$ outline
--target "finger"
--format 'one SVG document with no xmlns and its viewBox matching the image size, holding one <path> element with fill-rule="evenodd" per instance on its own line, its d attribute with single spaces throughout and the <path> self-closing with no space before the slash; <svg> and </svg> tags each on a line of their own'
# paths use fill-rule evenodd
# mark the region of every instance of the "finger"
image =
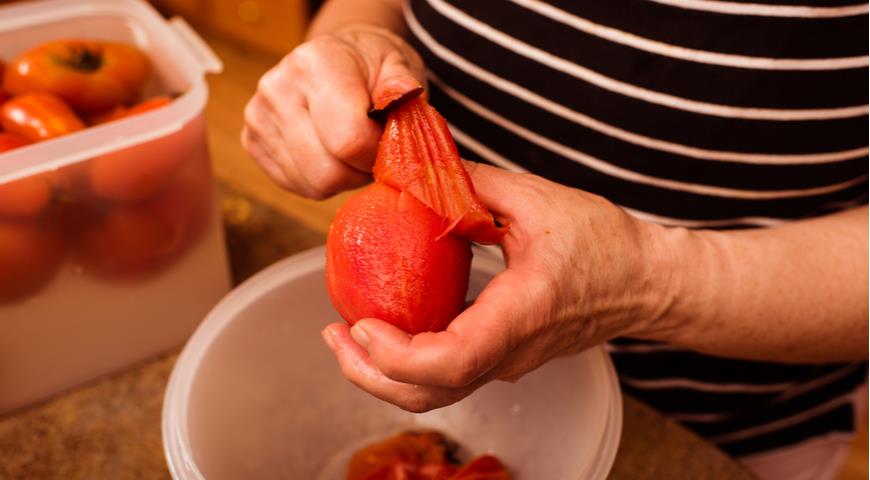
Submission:
<svg viewBox="0 0 870 480">
<path fill-rule="evenodd" d="M 325 148 L 315 133 L 309 113 L 301 103 L 292 101 L 282 102 L 274 102 L 264 96 L 262 109 L 271 114 L 269 118 L 256 123 L 262 129 L 267 129 L 270 138 L 265 142 L 269 145 L 276 145 L 273 156 L 297 187 L 294 191 L 309 198 L 322 199 L 344 190 L 364 185 L 370 181 L 370 174 L 355 169 L 335 158 Z"/>
<path fill-rule="evenodd" d="M 393 104 L 423 93 L 423 87 L 421 83 L 416 77 L 405 57 L 395 50 L 388 54 L 382 63 L 374 82 L 374 86 L 371 92 L 371 97 L 373 101 L 373 111 L 381 111 L 390 108 Z"/>
<path fill-rule="evenodd" d="M 286 145 L 285 135 L 281 131 L 279 126 L 282 122 L 267 96 L 258 93 L 247 104 L 244 111 L 245 124 L 242 134 L 242 141 L 243 145 L 254 160 L 275 180 L 283 187 L 296 193 L 304 195 L 312 190 L 311 185 L 303 178 L 294 162 Z"/>
<path fill-rule="evenodd" d="M 518 205 L 526 204 L 526 199 L 517 197 L 517 185 L 524 186 L 529 183 L 529 178 L 539 178 L 529 175 L 510 171 L 497 167 L 481 163 L 469 161 L 463 161 L 466 170 L 471 178 L 476 193 L 480 199 L 490 210 L 499 215 L 513 219 L 513 213 Z"/>
<path fill-rule="evenodd" d="M 348 47 L 339 42 L 323 42 L 317 68 L 310 69 L 310 77 L 305 83 L 306 104 L 314 127 L 314 133 L 331 156 L 349 165 L 359 171 L 370 171 L 374 160 L 381 131 L 381 126 L 367 115 L 372 101 L 366 78 L 367 73 L 359 62 L 355 61 L 352 52 Z"/>
<path fill-rule="evenodd" d="M 308 196 L 315 199 L 323 199 L 342 191 L 365 185 L 371 181 L 371 174 L 356 169 L 332 155 L 318 139 L 315 132 L 315 127 L 307 117 L 294 126 L 292 133 L 288 131 L 285 135 L 285 141 L 295 166 L 301 175 L 312 188 Z"/>
<path fill-rule="evenodd" d="M 474 303 L 454 320 L 445 331 L 434 333 L 430 332 L 409 336 L 392 325 L 376 319 L 362 319 L 353 326 L 353 335 L 366 349 L 372 361 L 384 375 L 396 381 L 421 385 L 455 388 L 471 384 L 476 380 L 483 377 L 506 359 L 519 340 L 518 324 L 523 307 L 522 302 L 526 292 L 518 295 L 512 271 L 505 271 L 494 278 Z"/>
<path fill-rule="evenodd" d="M 385 376 L 371 361 L 365 350 L 352 339 L 347 324 L 331 324 L 325 328 L 322 334 L 325 342 L 336 356 L 343 375 L 354 384 L 376 397 L 411 412 L 420 413 L 452 404 L 465 397 L 481 386 L 483 382 L 456 389 L 418 386 L 395 381 Z"/>
<path fill-rule="evenodd" d="M 260 165 L 273 180 L 284 188 L 289 190 L 293 190 L 293 184 L 276 160 L 266 153 L 257 136 L 247 127 L 243 127 L 241 135 L 241 143 L 250 156 L 254 159 L 257 164 Z"/>
</svg>

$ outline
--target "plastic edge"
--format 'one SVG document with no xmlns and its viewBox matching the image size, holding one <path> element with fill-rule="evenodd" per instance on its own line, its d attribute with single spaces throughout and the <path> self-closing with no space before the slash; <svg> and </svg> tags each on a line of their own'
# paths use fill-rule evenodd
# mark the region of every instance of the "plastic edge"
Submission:
<svg viewBox="0 0 870 480">
<path fill-rule="evenodd" d="M 180 41 L 186 44 L 194 56 L 205 73 L 216 74 L 223 72 L 223 64 L 219 57 L 195 30 L 190 26 L 188 22 L 181 17 L 177 16 L 173 16 L 169 21 L 169 25 Z"/>
</svg>

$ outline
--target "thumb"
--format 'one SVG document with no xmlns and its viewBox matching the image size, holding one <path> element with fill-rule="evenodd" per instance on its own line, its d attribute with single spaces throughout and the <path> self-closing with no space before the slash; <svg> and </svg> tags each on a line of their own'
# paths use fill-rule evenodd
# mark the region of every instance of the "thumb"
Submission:
<svg viewBox="0 0 870 480">
<path fill-rule="evenodd" d="M 379 113 L 388 110 L 393 106 L 404 101 L 415 97 L 423 93 L 423 88 L 413 75 L 406 71 L 402 71 L 402 66 L 397 65 L 390 68 L 394 71 L 383 74 L 390 76 L 378 77 L 372 95 L 373 108 L 369 111 L 370 115 Z"/>
<path fill-rule="evenodd" d="M 389 35 L 388 39 L 394 48 L 389 49 L 382 57 L 380 65 L 373 78 L 371 95 L 373 104 L 372 113 L 378 113 L 388 109 L 399 102 L 424 94 L 425 70 L 422 61 L 417 53 L 401 39 Z"/>
</svg>

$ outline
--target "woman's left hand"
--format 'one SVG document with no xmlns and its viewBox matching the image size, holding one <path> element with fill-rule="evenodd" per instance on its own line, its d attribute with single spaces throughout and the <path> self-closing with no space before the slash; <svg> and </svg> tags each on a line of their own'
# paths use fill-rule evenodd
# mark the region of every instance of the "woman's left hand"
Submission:
<svg viewBox="0 0 870 480">
<path fill-rule="evenodd" d="M 665 253 L 657 241 L 662 228 L 635 219 L 603 198 L 528 174 L 519 174 L 468 162 L 467 166 L 480 199 L 501 219 L 510 223 L 510 230 L 501 245 L 508 268 L 493 278 L 473 304 L 460 314 L 444 332 L 410 335 L 379 319 L 362 319 L 351 329 L 345 324 L 333 323 L 323 330 L 324 340 L 335 354 L 347 379 L 375 396 L 412 412 L 422 412 L 452 404 L 493 379 L 513 381 L 557 356 L 574 354 L 618 336 L 637 335 L 663 328 L 660 322 L 673 299 L 669 276 L 657 267 L 657 258 Z"/>
</svg>

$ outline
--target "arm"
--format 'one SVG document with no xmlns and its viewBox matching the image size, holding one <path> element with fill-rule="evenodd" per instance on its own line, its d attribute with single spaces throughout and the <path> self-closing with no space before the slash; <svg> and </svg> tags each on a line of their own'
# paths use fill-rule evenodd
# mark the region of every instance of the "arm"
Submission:
<svg viewBox="0 0 870 480">
<path fill-rule="evenodd" d="M 310 39 L 320 35 L 334 33 L 349 25 L 362 24 L 383 28 L 400 36 L 404 36 L 406 27 L 401 10 L 401 0 L 328 0 L 321 8 L 317 15 L 310 24 L 306 37 Z"/>
<path fill-rule="evenodd" d="M 767 229 L 728 232 L 698 231 L 662 227 L 635 219 L 605 199 L 531 175 L 509 173 L 489 166 L 468 164 L 475 188 L 483 202 L 512 226 L 501 246 L 507 260 L 507 269 L 492 279 L 474 303 L 455 319 L 445 331 L 411 336 L 378 319 L 362 319 L 351 330 L 345 324 L 332 324 L 323 331 L 324 340 L 335 353 L 346 377 L 376 396 L 412 411 L 423 411 L 453 403 L 493 379 L 514 380 L 555 357 L 574 354 L 612 338 L 626 336 L 660 340 L 721 356 L 782 361 L 839 361 L 867 358 L 867 208 Z"/>
<path fill-rule="evenodd" d="M 795 222 L 764 229 L 727 232 L 698 231 L 691 232 L 674 229 L 661 229 L 658 235 L 663 244 L 655 261 L 658 270 L 674 272 L 670 291 L 661 296 L 674 300 L 665 316 L 643 336 L 680 345 L 707 353 L 739 358 L 793 362 L 820 362 L 863 359 L 867 356 L 868 312 L 868 208 L 863 207 L 819 218 Z"/>
</svg>

